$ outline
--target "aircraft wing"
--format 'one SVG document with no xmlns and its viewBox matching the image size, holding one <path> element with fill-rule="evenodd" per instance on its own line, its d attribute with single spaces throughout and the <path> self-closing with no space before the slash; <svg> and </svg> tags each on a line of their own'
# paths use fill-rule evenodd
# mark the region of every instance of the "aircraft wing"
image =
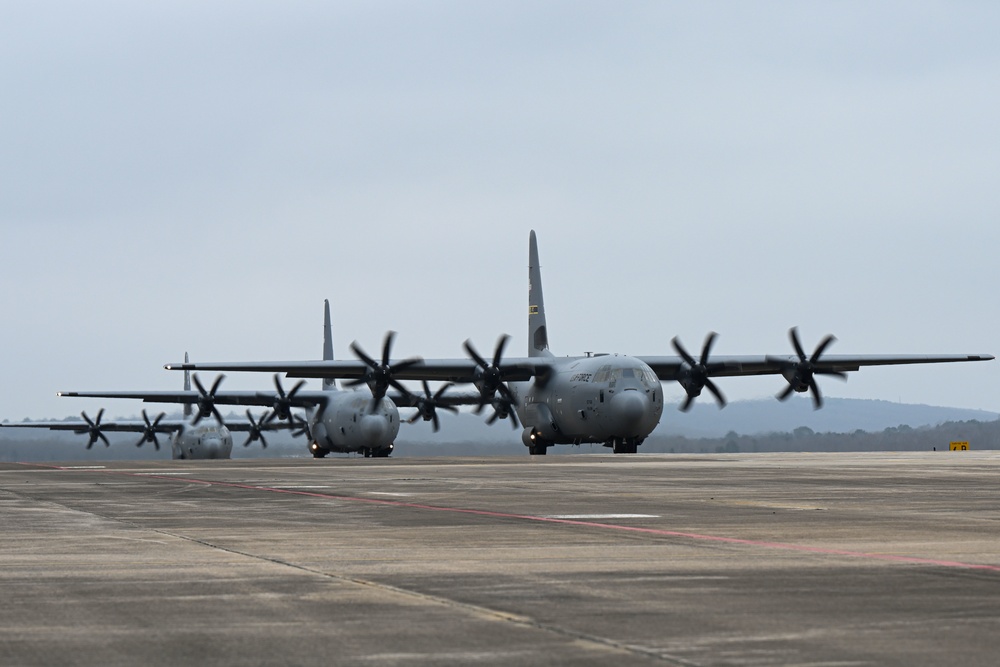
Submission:
<svg viewBox="0 0 1000 667">
<path fill-rule="evenodd" d="M 64 421 L 41 421 L 6 423 L 1 423 L 0 427 L 13 428 L 45 428 L 51 430 L 73 431 L 81 434 L 89 432 L 94 423 L 81 420 L 66 420 Z M 100 431 L 117 432 L 145 432 L 148 425 L 141 420 L 118 420 L 116 421 L 100 421 L 99 426 Z M 188 425 L 182 420 L 160 420 L 155 426 L 155 432 L 164 433 L 170 433 L 184 428 Z"/>
<path fill-rule="evenodd" d="M 326 361 L 231 362 L 207 362 L 166 364 L 165 368 L 172 370 L 285 373 L 290 378 L 331 378 L 352 380 L 364 378 L 372 368 L 360 360 Z M 476 380 L 479 367 L 476 362 L 468 358 L 455 359 L 405 360 L 406 364 L 391 373 L 394 380 L 426 380 L 431 381 L 472 382 Z M 499 365 L 505 381 L 519 381 L 528 380 L 549 370 L 551 364 L 543 359 L 523 357 L 503 359 Z M 404 360 L 389 360 L 389 367 L 404 364 Z"/>
<path fill-rule="evenodd" d="M 188 391 L 160 391 L 58 392 L 59 397 L 79 397 L 141 400 L 148 403 L 164 403 L 197 404 L 202 395 L 198 391 L 190 390 Z M 278 395 L 272 391 L 217 391 L 213 396 L 213 403 L 226 405 L 273 406 Z M 294 407 L 307 407 L 323 404 L 328 398 L 328 393 L 320 391 L 297 391 L 287 399 Z"/>
<path fill-rule="evenodd" d="M 281 420 L 275 420 L 268 422 L 251 424 L 250 422 L 240 421 L 228 421 L 224 424 L 228 430 L 232 432 L 247 432 L 257 430 L 269 431 L 298 429 L 301 428 L 301 422 L 291 423 Z"/>
<path fill-rule="evenodd" d="M 452 407 L 478 405 L 482 402 L 481 394 L 477 392 L 473 393 L 466 392 L 461 394 L 447 393 L 440 393 L 431 397 L 426 397 L 418 393 L 404 394 L 397 392 L 390 392 L 385 395 L 395 403 L 398 408 L 419 408 L 423 400 L 429 398 L 436 407 Z"/>
<path fill-rule="evenodd" d="M 827 373 L 839 373 L 856 371 L 865 366 L 873 366 L 990 361 L 995 356 L 984 354 L 956 354 L 952 355 L 824 355 L 814 361 L 808 360 L 814 372 Z M 794 370 L 803 360 L 794 355 L 768 355 L 764 356 L 714 356 L 709 358 L 706 370 L 709 377 L 716 377 L 780 374 Z M 646 356 L 637 357 L 649 365 L 662 381 L 677 380 L 687 367 L 685 360 L 678 356 Z"/>
</svg>

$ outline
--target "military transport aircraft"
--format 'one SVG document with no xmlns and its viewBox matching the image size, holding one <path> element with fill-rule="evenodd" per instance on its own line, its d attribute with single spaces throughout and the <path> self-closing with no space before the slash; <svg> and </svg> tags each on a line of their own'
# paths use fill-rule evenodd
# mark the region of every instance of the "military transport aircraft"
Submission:
<svg viewBox="0 0 1000 667">
<path fill-rule="evenodd" d="M 99 410 L 95 418 L 91 419 L 85 412 L 81 413 L 82 421 L 56 421 L 8 423 L 1 426 L 17 428 L 45 428 L 51 430 L 66 430 L 89 435 L 88 450 L 100 439 L 107 446 L 111 445 L 104 432 L 134 432 L 142 434 L 135 446 L 140 447 L 147 442 L 152 443 L 156 450 L 161 449 L 157 434 L 169 434 L 173 459 L 228 459 L 231 455 L 233 444 L 232 431 L 249 432 L 244 447 L 259 440 L 263 447 L 267 446 L 263 431 L 287 426 L 270 424 L 270 415 L 266 414 L 255 420 L 251 412 L 247 411 L 248 423 L 224 424 L 221 416 L 213 406 L 200 406 L 199 412 L 189 424 L 188 420 L 192 413 L 190 405 L 184 405 L 184 420 L 167 420 L 162 412 L 151 421 L 145 410 L 141 411 L 143 420 L 122 420 L 102 422 L 104 409 Z M 185 390 L 190 392 L 191 379 L 189 373 L 185 373 Z M 216 420 L 201 423 L 203 418 L 214 414 Z M 195 382 L 202 394 L 207 394 L 196 377 Z M 212 390 L 217 389 L 218 381 Z"/>
<path fill-rule="evenodd" d="M 777 395 L 782 401 L 795 392 L 811 392 L 816 409 L 822 406 L 822 396 L 815 377 L 826 375 L 842 378 L 864 366 L 985 361 L 995 357 L 984 354 L 938 355 L 826 355 L 826 350 L 835 339 L 827 335 L 809 355 L 802 346 L 796 328 L 788 331 L 794 355 L 733 356 L 711 357 L 715 334 L 709 333 L 697 358 L 688 352 L 676 337 L 671 341 L 677 356 L 592 355 L 555 358 L 549 347 L 535 231 L 529 237 L 528 357 L 503 358 L 508 336 L 499 337 L 491 359 L 483 358 L 468 339 L 464 344 L 467 358 L 391 360 L 392 332 L 385 339 L 381 361 L 370 358 L 355 343 L 351 346 L 359 360 L 346 361 L 258 362 L 204 362 L 166 365 L 168 369 L 287 373 L 290 378 L 345 378 L 352 385 L 368 384 L 373 396 L 369 411 L 376 415 L 390 386 L 405 392 L 399 381 L 410 380 L 472 383 L 478 391 L 477 410 L 489 405 L 495 410 L 491 420 L 510 418 L 515 425 L 523 424 L 522 439 L 531 454 L 543 454 L 554 444 L 602 443 L 617 453 L 633 453 L 658 424 L 663 410 L 662 381 L 678 381 L 688 396 L 680 408 L 685 411 L 706 388 L 723 407 L 726 400 L 712 378 L 749 375 L 781 375 L 788 385 Z"/>
<path fill-rule="evenodd" d="M 477 403 L 478 396 L 445 396 L 446 385 L 432 394 L 425 382 L 423 395 L 414 394 L 398 383 L 389 382 L 398 389 L 388 396 L 383 395 L 376 399 L 370 392 L 341 390 L 332 379 L 324 380 L 322 391 L 303 390 L 304 379 L 286 392 L 277 374 L 274 378 L 275 391 L 222 391 L 218 388 L 225 376 L 217 377 L 210 389 L 206 389 L 195 374 L 194 379 L 197 391 L 192 391 L 188 382 L 182 392 L 155 391 L 59 392 L 62 397 L 120 398 L 137 399 L 153 403 L 183 403 L 187 411 L 193 405 L 198 407 L 196 421 L 214 414 L 221 421 L 216 404 L 267 406 L 272 409 L 259 423 L 256 436 L 262 439 L 261 430 L 284 420 L 296 435 L 306 434 L 309 439 L 309 450 L 314 457 L 321 458 L 332 452 L 348 453 L 356 452 L 368 457 L 386 457 L 393 451 L 400 424 L 400 417 L 397 406 L 416 408 L 411 422 L 419 418 L 433 422 L 435 432 L 439 426 L 437 408 L 457 412 L 455 405 Z M 323 360 L 333 361 L 333 343 L 329 301 L 324 301 Z M 293 413 L 293 408 L 303 408 L 307 414 L 305 419 Z M 367 359 L 363 350 L 354 344 L 355 353 Z M 391 334 L 387 339 L 384 352 L 391 347 Z M 378 363 L 368 358 L 373 367 Z"/>
</svg>

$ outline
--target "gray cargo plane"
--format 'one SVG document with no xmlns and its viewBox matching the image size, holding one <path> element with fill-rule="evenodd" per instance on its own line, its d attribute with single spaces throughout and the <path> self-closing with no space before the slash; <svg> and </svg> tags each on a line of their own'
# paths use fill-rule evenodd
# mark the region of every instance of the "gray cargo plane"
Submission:
<svg viewBox="0 0 1000 667">
<path fill-rule="evenodd" d="M 394 386 L 398 393 L 376 397 L 366 390 L 356 391 L 338 389 L 334 379 L 324 379 L 322 391 L 303 390 L 305 380 L 301 381 L 286 392 L 278 375 L 274 376 L 275 391 L 220 391 L 219 386 L 224 376 L 219 376 L 208 391 L 194 376 L 197 391 L 192 391 L 189 382 L 181 392 L 159 391 L 60 392 L 59 396 L 123 399 L 137 399 L 152 403 L 183 403 L 188 411 L 192 405 L 199 407 L 196 421 L 214 414 L 221 421 L 215 406 L 220 404 L 266 406 L 272 409 L 259 423 L 265 428 L 277 421 L 287 421 L 287 428 L 294 428 L 295 435 L 306 434 L 309 440 L 309 450 L 314 457 L 321 458 L 332 452 L 360 453 L 367 457 L 386 457 L 391 453 L 400 427 L 400 417 L 397 406 L 416 408 L 411 421 L 421 418 L 434 422 L 434 430 L 438 428 L 437 408 L 456 411 L 455 405 L 476 402 L 476 397 L 443 396 L 446 386 L 432 394 L 425 383 L 423 395 L 415 395 L 390 378 L 386 386 Z M 329 301 L 324 302 L 323 360 L 333 362 L 333 345 Z M 373 369 L 387 363 L 393 337 L 391 331 L 384 342 L 382 363 L 371 358 L 355 343 L 352 350 Z M 303 408 L 306 414 L 304 419 L 293 413 L 293 408 Z M 346 384 L 356 386 L 364 384 L 355 380 Z"/>
<path fill-rule="evenodd" d="M 81 413 L 82 421 L 55 421 L 8 423 L 0 426 L 15 428 L 43 428 L 51 430 L 66 430 L 90 436 L 86 449 L 90 449 L 100 440 L 107 446 L 111 445 L 104 432 L 133 432 L 142 434 L 135 446 L 140 447 L 149 441 L 158 452 L 160 448 L 158 434 L 168 434 L 173 459 L 230 459 L 233 446 L 232 431 L 249 432 L 244 447 L 258 440 L 266 448 L 263 431 L 286 426 L 272 426 L 268 415 L 263 415 L 257 420 L 247 411 L 248 423 L 224 424 L 221 416 L 212 404 L 202 403 L 196 417 L 189 423 L 192 412 L 190 405 L 184 405 L 184 420 L 167 420 L 162 412 L 151 421 L 145 410 L 141 411 L 143 420 L 122 420 L 102 422 L 104 409 L 99 410 L 95 418 L 91 419 L 85 412 Z M 185 391 L 191 393 L 191 377 L 185 372 Z M 214 414 L 216 421 L 200 423 L 203 418 Z M 200 394 L 208 394 L 199 381 L 195 378 Z M 217 391 L 218 380 L 210 391 Z"/>
<path fill-rule="evenodd" d="M 536 236 L 532 230 L 529 240 L 528 357 L 503 358 L 508 336 L 499 337 L 491 360 L 483 358 L 469 340 L 464 345 L 467 358 L 390 360 L 391 333 L 386 337 L 381 363 L 365 355 L 355 343 L 351 348 L 360 359 L 345 361 L 261 362 L 204 362 L 166 365 L 168 369 L 286 373 L 291 378 L 345 379 L 350 384 L 368 384 L 373 396 L 369 411 L 377 411 L 390 387 L 401 389 L 400 381 L 409 380 L 471 383 L 477 388 L 476 410 L 489 405 L 495 410 L 490 420 L 510 418 L 515 426 L 523 423 L 522 440 L 532 455 L 545 454 L 550 446 L 557 444 L 601 443 L 619 453 L 634 453 L 659 422 L 664 408 L 661 382 L 677 381 L 688 395 L 680 408 L 685 411 L 706 388 L 722 407 L 726 400 L 712 378 L 751 375 L 781 375 L 788 385 L 777 395 L 782 401 L 795 392 L 811 392 L 816 409 L 822 406 L 822 396 L 815 376 L 827 375 L 845 379 L 848 373 L 865 366 L 986 361 L 995 357 L 984 354 L 936 355 L 826 355 L 826 350 L 835 339 L 827 335 L 808 356 L 794 327 L 788 332 L 795 355 L 733 356 L 711 357 L 711 349 L 717 334 L 708 334 L 698 358 L 690 354 L 676 337 L 671 341 L 677 356 L 641 356 L 590 354 L 576 357 L 554 357 L 549 348 Z"/>
</svg>

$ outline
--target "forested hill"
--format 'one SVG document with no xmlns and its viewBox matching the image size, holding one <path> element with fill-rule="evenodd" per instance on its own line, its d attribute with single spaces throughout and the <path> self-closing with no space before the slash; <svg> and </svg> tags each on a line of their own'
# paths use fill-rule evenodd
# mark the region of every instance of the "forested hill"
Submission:
<svg viewBox="0 0 1000 667">
<path fill-rule="evenodd" d="M 732 431 L 747 435 L 777 432 L 790 432 L 799 427 L 806 427 L 817 433 L 836 432 L 847 433 L 859 430 L 872 432 L 903 425 L 913 428 L 932 426 L 951 421 L 993 421 L 1000 417 L 1000 413 L 978 410 L 897 403 L 881 400 L 827 398 L 822 409 L 814 410 L 811 399 L 803 396 L 795 396 L 784 403 L 771 398 L 733 402 L 720 411 L 712 400 L 699 400 L 688 413 L 667 409 L 656 432 L 660 435 L 681 435 L 689 437 L 720 437 Z"/>
</svg>

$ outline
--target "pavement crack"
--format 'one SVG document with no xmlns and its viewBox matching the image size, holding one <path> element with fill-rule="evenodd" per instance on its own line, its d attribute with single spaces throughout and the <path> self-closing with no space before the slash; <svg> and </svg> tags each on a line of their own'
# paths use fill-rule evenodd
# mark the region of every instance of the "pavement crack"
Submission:
<svg viewBox="0 0 1000 667">
<path fill-rule="evenodd" d="M 169 537 L 186 541 L 226 553 L 293 569 L 313 575 L 337 581 L 365 587 L 469 613 L 484 619 L 506 623 L 549 633 L 580 642 L 588 643 L 603 650 L 611 649 L 682 667 L 699 667 L 699 664 L 647 647 L 634 645 L 552 624 L 542 622 L 526 616 L 403 588 L 380 582 L 320 570 L 275 557 L 256 554 L 213 543 L 203 539 L 154 528 L 135 526 Z M 134 526 L 133 522 L 121 521 Z"/>
</svg>

